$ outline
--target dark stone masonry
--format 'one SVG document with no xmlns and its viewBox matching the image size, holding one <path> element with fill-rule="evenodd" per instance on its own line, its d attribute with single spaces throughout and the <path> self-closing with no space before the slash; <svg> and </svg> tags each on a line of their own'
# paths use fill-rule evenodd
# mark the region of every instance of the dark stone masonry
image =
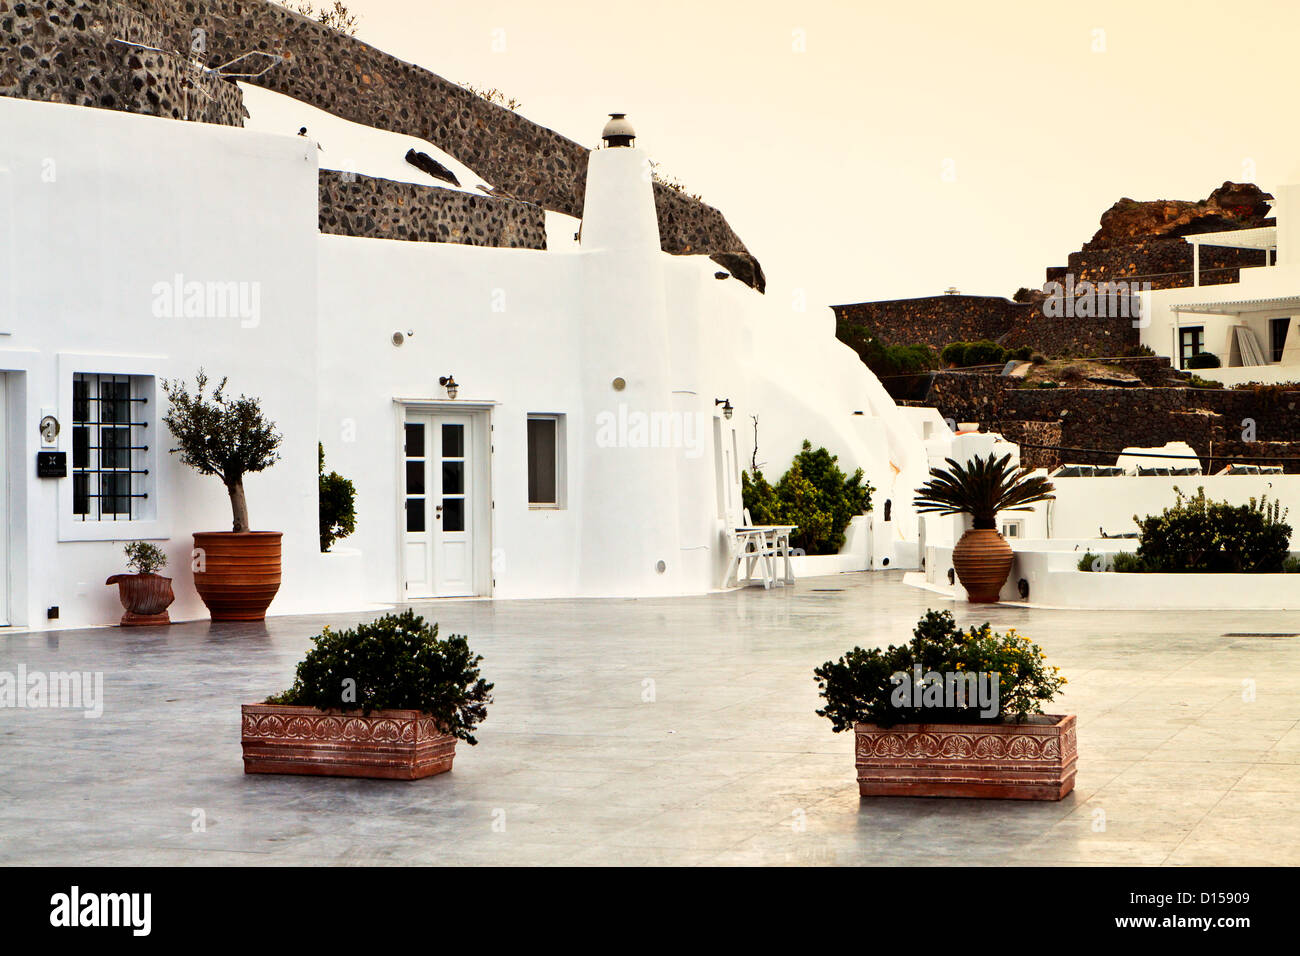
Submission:
<svg viewBox="0 0 1300 956">
<path fill-rule="evenodd" d="M 81 0 L 36 0 L 32 2 L 0 1 L 0 95 L 74 105 L 98 107 L 176 119 L 242 127 L 246 113 L 239 87 L 193 67 L 184 56 L 146 47 L 166 47 L 160 27 L 143 14 L 116 4 Z"/>
<path fill-rule="evenodd" d="M 1250 457 L 1281 454 L 1278 450 L 1300 441 L 1300 392 L 1281 389 L 1202 389 L 1183 387 L 1086 388 L 1016 388 L 1016 380 L 994 374 L 951 371 L 937 373 L 926 402 L 957 423 L 978 421 L 982 430 L 1000 432 L 1013 441 L 1106 451 L 1102 454 L 1061 453 L 1055 463 L 1116 464 L 1116 452 L 1128 447 L 1156 447 L 1171 441 L 1185 441 L 1193 447 L 1208 472 L 1213 458 L 1233 455 Z M 1286 463 L 1288 473 L 1300 471 L 1300 463 Z M 1249 427 L 1252 440 L 1242 440 Z M 1059 426 L 1059 434 L 1046 426 Z"/>
<path fill-rule="evenodd" d="M 278 5 L 256 0 L 49 0 L 32 3 L 0 2 L 0 94 L 236 125 L 246 116 L 237 85 L 192 70 L 186 59 L 173 53 L 136 54 L 137 64 L 114 38 L 125 37 L 170 51 L 193 51 L 212 68 L 254 51 L 285 58 L 261 77 L 245 79 L 363 125 L 424 138 L 472 169 L 502 195 L 576 217 L 582 216 L 588 150 L 583 146 L 443 78 Z M 766 287 L 762 268 L 719 211 L 665 184 L 654 184 L 663 250 L 672 254 L 707 255 L 760 292 Z M 191 76 L 207 95 L 185 95 Z M 260 69 L 269 59 L 243 60 L 246 69 Z"/>
<path fill-rule="evenodd" d="M 398 240 L 457 243 L 470 245 L 535 249 L 546 249 L 545 212 L 541 207 L 520 201 L 395 181 L 334 170 L 319 171 L 319 220 L 321 233 Z"/>
<path fill-rule="evenodd" d="M 909 299 L 889 300 L 832 306 L 837 320 L 837 338 L 849 342 L 865 331 L 888 343 L 900 345 L 927 344 L 937 352 L 954 341 L 994 340 L 1009 348 L 1027 345 L 1052 357 L 1081 356 L 1118 356 L 1139 343 L 1139 333 L 1130 317 L 1119 315 L 1098 317 L 1046 316 L 1041 302 L 1019 303 L 997 296 L 943 295 Z"/>
</svg>

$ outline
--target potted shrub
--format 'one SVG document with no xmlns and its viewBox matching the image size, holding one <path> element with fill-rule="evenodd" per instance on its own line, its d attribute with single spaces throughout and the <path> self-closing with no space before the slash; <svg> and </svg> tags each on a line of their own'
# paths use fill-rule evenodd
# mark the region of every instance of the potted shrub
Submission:
<svg viewBox="0 0 1300 956">
<path fill-rule="evenodd" d="M 951 458 L 946 459 L 948 468 L 931 468 L 929 481 L 917 490 L 914 505 L 918 513 L 965 514 L 971 516 L 973 526 L 964 533 L 952 552 L 954 568 L 971 602 L 996 603 L 1013 561 L 1013 551 L 997 529 L 996 519 L 999 512 L 1007 510 L 1029 510 L 1032 503 L 1053 498 L 1053 486 L 1044 476 L 1031 476 L 1028 470 L 1010 464 L 1010 453 L 997 460 L 991 452 L 986 459 L 976 457 L 963 464 Z"/>
<path fill-rule="evenodd" d="M 208 378 L 200 369 L 192 396 L 183 382 L 164 380 L 162 385 L 171 405 L 163 420 L 178 442 L 177 452 L 181 461 L 201 473 L 220 477 L 229 495 L 233 517 L 232 531 L 193 533 L 196 556 L 194 577 L 196 589 L 209 610 L 213 621 L 262 621 L 281 583 L 281 531 L 251 531 L 243 483 L 244 475 L 262 471 L 279 459 L 278 450 L 282 437 L 261 410 L 259 399 L 241 395 L 234 399 L 225 393 L 227 379 L 222 379 L 210 396 L 206 392 Z"/>
<path fill-rule="evenodd" d="M 175 599 L 171 578 L 160 575 L 156 572 L 167 564 L 166 554 L 158 546 L 144 541 L 134 541 L 125 545 L 124 550 L 131 573 L 111 575 L 105 585 L 117 585 L 120 600 L 125 611 L 120 621 L 120 626 L 142 626 L 170 624 L 168 609 Z"/>
<path fill-rule="evenodd" d="M 463 635 L 439 639 L 437 629 L 409 610 L 336 632 L 327 627 L 313 639 L 314 647 L 298 665 L 293 687 L 263 703 L 242 706 L 242 743 L 245 772 L 416 779 L 451 770 L 457 739 L 476 746 L 475 727 L 485 718 L 493 687 L 479 676 L 480 656 L 472 654 Z"/>
<path fill-rule="evenodd" d="M 930 611 L 920 620 L 908 645 L 863 650 L 859 647 L 813 671 L 826 705 L 816 713 L 829 719 L 835 732 L 855 731 L 855 760 L 861 796 L 957 796 L 1058 801 L 1074 787 L 1077 757 L 1075 715 L 1044 715 L 1041 708 L 1067 683 L 1058 668 L 1046 666 L 1042 650 L 1012 630 L 1000 635 L 987 624 L 962 632 L 949 612 Z"/>
</svg>

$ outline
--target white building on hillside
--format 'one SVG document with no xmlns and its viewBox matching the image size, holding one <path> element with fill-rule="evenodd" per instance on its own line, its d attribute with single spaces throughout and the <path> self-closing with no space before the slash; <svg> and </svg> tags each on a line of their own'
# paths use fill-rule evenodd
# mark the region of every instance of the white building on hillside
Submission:
<svg viewBox="0 0 1300 956">
<path fill-rule="evenodd" d="M 284 532 L 283 583 L 271 613 L 322 611 L 445 596 L 538 597 L 692 594 L 722 586 L 732 528 L 741 521 L 740 471 L 756 452 L 771 477 L 780 476 L 805 438 L 834 452 L 846 470 L 862 467 L 877 490 L 869 543 L 855 538 L 859 567 L 914 564 L 917 528 L 910 495 L 926 476 L 926 444 L 855 354 L 835 339 L 832 314 L 791 314 L 736 281 L 718 281 L 711 260 L 661 253 L 645 152 L 634 148 L 601 148 L 590 155 L 581 246 L 542 251 L 330 236 L 318 232 L 318 148 L 307 138 L 0 97 L 0 515 L 0 622 L 31 626 L 115 623 L 122 610 L 104 578 L 123 569 L 122 542 L 149 539 L 165 547 L 177 595 L 173 619 L 205 617 L 188 569 L 193 533 L 230 527 L 225 489 L 177 463 L 162 421 L 160 379 L 191 378 L 200 367 L 261 401 L 284 435 L 281 462 L 246 481 L 253 526 Z M 328 464 L 357 485 L 358 529 L 328 554 L 318 551 L 317 442 Z M 43 450 L 68 453 L 68 477 L 39 477 L 35 459 Z"/>
<path fill-rule="evenodd" d="M 1236 283 L 1143 292 L 1141 343 L 1170 358 L 1176 368 L 1194 367 L 1200 363 L 1188 361 L 1196 354 L 1208 352 L 1218 357 L 1220 368 L 1195 368 L 1197 375 L 1230 385 L 1250 381 L 1273 383 L 1300 381 L 1300 333 L 1293 329 L 1293 318 L 1300 315 L 1300 184 L 1278 188 L 1273 206 L 1277 226 L 1186 236 L 1194 248 L 1194 280 L 1199 280 L 1199 253 L 1202 246 L 1263 250 L 1268 266 L 1242 269 Z"/>
</svg>

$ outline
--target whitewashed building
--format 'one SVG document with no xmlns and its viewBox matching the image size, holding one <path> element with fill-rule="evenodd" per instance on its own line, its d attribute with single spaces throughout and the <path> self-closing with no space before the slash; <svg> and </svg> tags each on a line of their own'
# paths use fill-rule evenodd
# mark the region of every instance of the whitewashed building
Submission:
<svg viewBox="0 0 1300 956">
<path fill-rule="evenodd" d="M 284 435 L 281 462 L 245 481 L 253 528 L 284 531 L 283 585 L 270 613 L 325 611 L 439 597 L 629 596 L 703 593 L 723 585 L 732 528 L 741 521 L 740 473 L 755 457 L 752 415 L 758 417 L 758 460 L 777 478 L 806 438 L 833 451 L 847 471 L 861 466 L 876 489 L 876 513 L 856 526 L 843 567 L 915 566 L 917 525 L 909 503 L 928 466 L 925 442 L 854 353 L 836 340 L 830 310 L 794 314 L 735 281 L 719 281 L 708 258 L 661 253 L 645 151 L 618 147 L 591 152 L 580 244 L 540 251 L 321 235 L 318 228 L 318 147 L 309 138 L 3 97 L 0 101 L 0 506 L 0 622 L 33 627 L 115 623 L 122 610 L 104 578 L 123 569 L 122 542 L 145 538 L 165 547 L 177 595 L 173 620 L 205 617 L 190 576 L 191 532 L 228 529 L 229 505 L 221 482 L 194 474 L 170 456 L 159 380 L 192 377 L 200 367 L 261 401 Z M 318 550 L 317 442 L 334 468 L 356 484 L 358 530 L 325 555 Z M 40 477 L 37 455 L 63 451 L 71 467 L 67 477 Z"/>
<path fill-rule="evenodd" d="M 1294 318 L 1300 315 L 1300 185 L 1286 185 L 1277 189 L 1273 209 L 1277 225 L 1187 236 L 1194 252 L 1193 281 L 1199 280 L 1201 247 L 1210 246 L 1263 251 L 1267 265 L 1241 269 L 1238 282 L 1143 292 L 1140 341 L 1160 355 L 1169 356 L 1175 368 L 1185 368 L 1192 355 L 1208 352 L 1218 357 L 1221 367 L 1195 369 L 1199 376 L 1231 385 L 1247 382 L 1278 383 L 1300 381 L 1300 334 L 1294 327 Z"/>
</svg>

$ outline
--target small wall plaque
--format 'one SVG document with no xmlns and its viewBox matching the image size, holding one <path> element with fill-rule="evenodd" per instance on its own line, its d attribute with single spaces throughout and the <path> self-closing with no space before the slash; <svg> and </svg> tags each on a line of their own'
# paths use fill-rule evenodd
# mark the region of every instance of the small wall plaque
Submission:
<svg viewBox="0 0 1300 956">
<path fill-rule="evenodd" d="M 37 452 L 37 477 L 42 478 L 67 478 L 67 452 L 55 451 L 57 452 Z"/>
</svg>

